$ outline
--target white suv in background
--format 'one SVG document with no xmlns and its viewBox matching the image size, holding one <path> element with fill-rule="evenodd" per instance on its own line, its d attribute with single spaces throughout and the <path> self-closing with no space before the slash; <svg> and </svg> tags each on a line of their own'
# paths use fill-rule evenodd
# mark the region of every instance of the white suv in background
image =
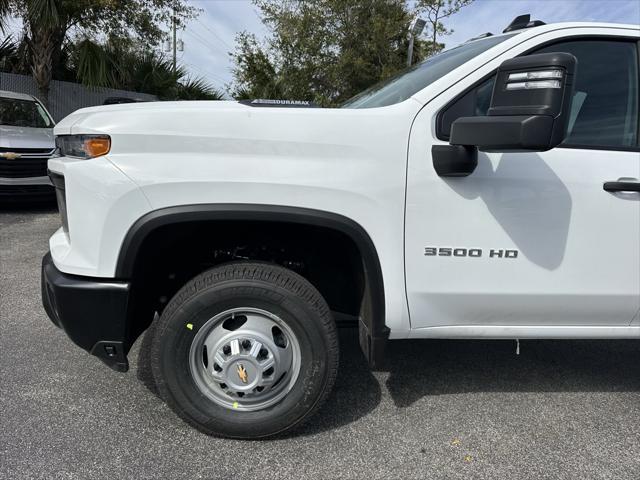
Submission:
<svg viewBox="0 0 640 480">
<path fill-rule="evenodd" d="M 637 26 L 588 23 L 545 24 L 517 18 L 502 34 L 482 36 L 431 58 L 366 91 L 337 109 L 299 108 L 305 102 L 287 101 L 150 103 L 87 108 L 68 116 L 54 128 L 61 156 L 49 161 L 50 176 L 58 192 L 63 225 L 50 239 L 50 253 L 43 259 L 42 292 L 47 315 L 77 344 L 118 371 L 128 370 L 128 349 L 156 317 L 151 352 L 153 374 L 162 397 L 179 416 L 206 433 L 238 438 L 256 438 L 277 434 L 298 425 L 318 409 L 331 390 L 338 368 L 337 323 L 350 319 L 358 323 L 361 348 L 373 368 L 381 363 L 386 342 L 394 339 L 471 338 L 525 339 L 640 338 L 640 150 L 638 140 L 638 69 L 640 30 Z"/>
<path fill-rule="evenodd" d="M 53 132 L 54 122 L 46 108 L 34 97 L 30 95 L 0 90 L 0 202 L 5 202 L 28 199 L 52 198 L 54 191 L 47 174 L 47 161 L 53 155 L 55 147 Z"/>
</svg>

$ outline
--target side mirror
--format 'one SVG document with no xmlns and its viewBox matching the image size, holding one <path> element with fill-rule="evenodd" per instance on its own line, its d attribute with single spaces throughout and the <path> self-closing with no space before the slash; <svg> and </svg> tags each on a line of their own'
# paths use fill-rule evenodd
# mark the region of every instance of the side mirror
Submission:
<svg viewBox="0 0 640 480">
<path fill-rule="evenodd" d="M 487 116 L 469 117 L 462 117 L 453 122 L 451 130 L 450 145 L 475 146 L 481 151 L 496 152 L 525 151 L 546 151 L 560 144 L 566 136 L 572 99 L 577 60 L 572 54 L 556 52 L 513 58 L 502 63 L 498 69 L 490 106 Z"/>
</svg>

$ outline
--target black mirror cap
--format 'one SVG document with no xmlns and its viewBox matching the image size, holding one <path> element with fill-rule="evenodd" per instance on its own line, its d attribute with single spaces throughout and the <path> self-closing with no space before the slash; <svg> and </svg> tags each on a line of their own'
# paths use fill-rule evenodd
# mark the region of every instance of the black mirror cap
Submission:
<svg viewBox="0 0 640 480">
<path fill-rule="evenodd" d="M 432 159 L 435 171 L 439 177 L 465 177 L 473 173 L 477 166 L 477 148 L 458 145 L 432 145 Z"/>
<path fill-rule="evenodd" d="M 561 115 L 566 106 L 567 114 L 571 104 L 577 61 L 576 57 L 570 54 L 561 52 L 552 52 L 543 54 L 531 55 L 510 59 L 502 63 L 498 68 L 490 105 L 487 115 L 491 116 L 514 115 L 550 115 L 555 118 Z M 559 72 L 562 78 L 555 78 L 546 76 L 540 79 L 531 79 L 513 80 L 516 75 L 550 72 Z M 560 87 L 552 88 L 511 88 L 527 84 L 536 84 L 544 81 L 559 82 Z"/>
<path fill-rule="evenodd" d="M 508 152 L 547 151 L 555 146 L 552 141 L 554 120 L 552 117 L 543 115 L 531 115 L 527 116 L 492 116 L 464 117 L 455 121 L 452 126 L 450 144 L 455 145 L 476 145 L 480 151 L 491 152 Z"/>
<path fill-rule="evenodd" d="M 498 69 L 489 110 L 486 117 L 465 117 L 457 119 L 452 125 L 450 139 L 451 145 L 474 145 L 483 151 L 546 151 L 562 143 L 566 135 L 573 94 L 574 78 L 577 67 L 577 60 L 573 55 L 561 52 L 548 53 L 514 58 L 503 62 Z"/>
</svg>

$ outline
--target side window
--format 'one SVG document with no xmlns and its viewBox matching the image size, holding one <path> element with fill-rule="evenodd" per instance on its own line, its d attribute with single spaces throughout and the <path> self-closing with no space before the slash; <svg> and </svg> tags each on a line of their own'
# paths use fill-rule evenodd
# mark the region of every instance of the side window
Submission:
<svg viewBox="0 0 640 480">
<path fill-rule="evenodd" d="M 490 77 L 479 84 L 473 87 L 460 97 L 446 107 L 439 115 L 437 121 L 437 135 L 439 139 L 448 140 L 452 123 L 458 118 L 470 116 L 482 116 L 486 115 L 489 108 L 495 79 L 495 74 Z"/>
<path fill-rule="evenodd" d="M 531 53 L 565 52 L 573 54 L 578 60 L 577 76 L 569 123 L 568 134 L 563 144 L 567 146 L 606 147 L 628 148 L 638 146 L 638 54 L 636 44 L 632 42 L 607 40 L 573 40 L 550 45 Z M 451 125 L 454 120 L 463 116 L 486 115 L 489 106 L 495 75 L 469 90 L 440 112 L 437 122 L 437 137 L 448 141 Z"/>
<path fill-rule="evenodd" d="M 560 51 L 573 54 L 578 60 L 577 73 L 568 131 L 564 144 L 574 146 L 629 147 L 636 146 L 638 129 L 638 57 L 635 43 L 620 41 L 592 40 L 577 40 L 564 42 L 544 47 L 534 53 L 544 53 Z"/>
</svg>

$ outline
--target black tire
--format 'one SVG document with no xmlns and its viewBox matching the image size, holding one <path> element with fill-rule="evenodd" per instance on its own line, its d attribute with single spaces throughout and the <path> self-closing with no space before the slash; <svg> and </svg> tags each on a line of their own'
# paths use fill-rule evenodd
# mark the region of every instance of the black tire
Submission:
<svg viewBox="0 0 640 480">
<path fill-rule="evenodd" d="M 305 279 L 296 273 L 276 265 L 257 263 L 231 263 L 208 270 L 189 281 L 171 300 L 157 322 L 151 349 L 151 365 L 154 379 L 161 397 L 177 415 L 204 433 L 227 438 L 253 439 L 276 435 L 299 425 L 314 414 L 325 401 L 334 384 L 338 366 L 339 351 L 336 327 L 330 309 L 318 291 Z M 295 335 L 300 347 L 300 371 L 291 389 L 278 403 L 258 411 L 235 411 L 214 402 L 199 389 L 190 371 L 189 352 L 195 335 L 206 322 L 217 314 L 239 306 L 263 309 L 281 318 Z"/>
</svg>

